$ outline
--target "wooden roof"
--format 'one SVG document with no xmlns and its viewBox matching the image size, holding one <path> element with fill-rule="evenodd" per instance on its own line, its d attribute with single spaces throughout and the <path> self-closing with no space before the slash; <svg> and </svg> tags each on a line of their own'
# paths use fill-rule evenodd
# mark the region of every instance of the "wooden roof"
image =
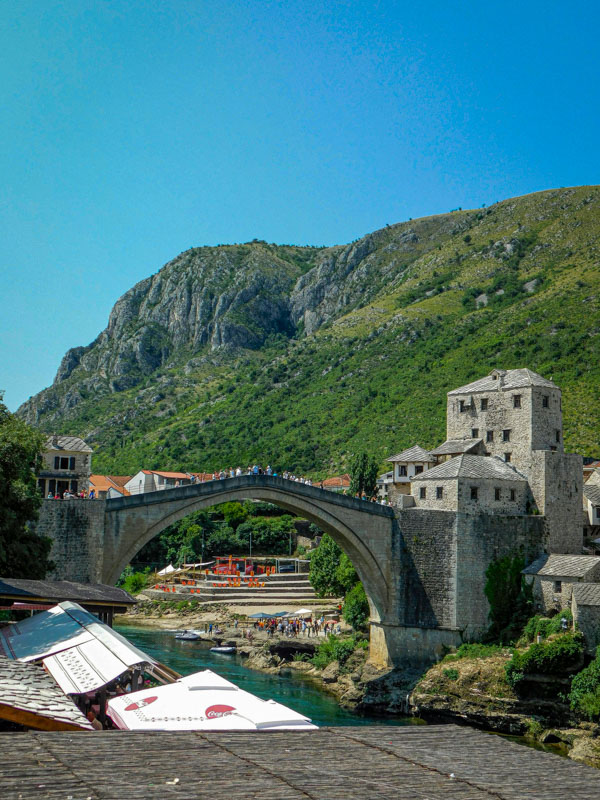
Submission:
<svg viewBox="0 0 600 800">
<path fill-rule="evenodd" d="M 597 800 L 600 792 L 600 771 L 556 755 L 527 748 L 503 738 L 465 727 L 416 725 L 399 727 L 379 726 L 324 728 L 314 732 L 230 733 L 168 732 L 0 733 L 0 782 L 3 800 L 34 798 L 91 798 L 140 800 L 240 798 L 258 798 L 265 800 L 453 800 L 519 800 L 525 798 Z"/>
<path fill-rule="evenodd" d="M 127 606 L 135 604 L 135 599 L 126 591 L 117 587 L 101 584 L 90 584 L 68 581 L 38 580 L 0 578 L 0 600 L 10 599 L 31 602 L 35 600 L 44 603 L 50 602 L 54 604 L 69 600 L 85 605 Z"/>
</svg>

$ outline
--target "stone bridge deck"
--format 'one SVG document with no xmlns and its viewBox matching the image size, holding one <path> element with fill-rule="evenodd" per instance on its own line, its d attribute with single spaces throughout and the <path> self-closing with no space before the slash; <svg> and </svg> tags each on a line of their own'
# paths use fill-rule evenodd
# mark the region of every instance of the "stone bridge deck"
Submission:
<svg viewBox="0 0 600 800">
<path fill-rule="evenodd" d="M 235 492 L 258 488 L 270 490 L 285 495 L 294 495 L 365 513 L 391 517 L 395 515 L 390 507 L 359 499 L 287 479 L 265 475 L 246 475 L 237 477 L 203 482 L 152 492 L 111 499 L 106 502 L 107 511 L 127 509 L 169 501 L 202 498 L 214 498 L 214 504 L 225 502 L 218 499 L 218 494 Z"/>
</svg>

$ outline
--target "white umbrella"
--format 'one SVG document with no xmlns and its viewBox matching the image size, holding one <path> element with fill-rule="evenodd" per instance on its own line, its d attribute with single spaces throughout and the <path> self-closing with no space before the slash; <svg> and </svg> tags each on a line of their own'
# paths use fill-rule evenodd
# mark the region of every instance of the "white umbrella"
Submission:
<svg viewBox="0 0 600 800">
<path fill-rule="evenodd" d="M 107 713 L 119 728 L 129 730 L 258 730 L 317 729 L 308 718 L 272 700 L 265 701 L 241 689 L 210 670 L 206 670 L 183 678 L 171 684 L 113 697 L 107 704 Z"/>
<path fill-rule="evenodd" d="M 314 610 L 306 608 L 301 608 L 291 612 L 289 612 L 286 616 L 291 618 L 296 617 L 300 617 L 311 616 L 314 614 Z"/>
</svg>

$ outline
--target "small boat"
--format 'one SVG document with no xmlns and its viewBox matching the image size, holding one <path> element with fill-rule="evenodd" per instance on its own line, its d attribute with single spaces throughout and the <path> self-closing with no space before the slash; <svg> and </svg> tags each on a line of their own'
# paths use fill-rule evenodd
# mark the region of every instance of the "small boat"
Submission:
<svg viewBox="0 0 600 800">
<path fill-rule="evenodd" d="M 223 645 L 221 646 L 214 646 L 210 648 L 211 653 L 212 652 L 224 654 L 231 654 L 236 652 L 236 646 L 227 646 Z"/>
<path fill-rule="evenodd" d="M 194 631 L 188 630 L 184 630 L 176 633 L 174 638 L 177 640 L 190 641 L 196 641 L 200 639 L 200 635 Z"/>
</svg>

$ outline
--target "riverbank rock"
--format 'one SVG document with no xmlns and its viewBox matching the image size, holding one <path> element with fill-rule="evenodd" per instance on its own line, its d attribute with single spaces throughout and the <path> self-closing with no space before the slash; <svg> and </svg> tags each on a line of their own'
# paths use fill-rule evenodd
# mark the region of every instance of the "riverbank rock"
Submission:
<svg viewBox="0 0 600 800">
<path fill-rule="evenodd" d="M 320 674 L 321 680 L 325 683 L 329 684 L 334 682 L 338 680 L 340 673 L 340 665 L 338 661 L 334 661 L 329 664 L 322 670 Z"/>
</svg>

